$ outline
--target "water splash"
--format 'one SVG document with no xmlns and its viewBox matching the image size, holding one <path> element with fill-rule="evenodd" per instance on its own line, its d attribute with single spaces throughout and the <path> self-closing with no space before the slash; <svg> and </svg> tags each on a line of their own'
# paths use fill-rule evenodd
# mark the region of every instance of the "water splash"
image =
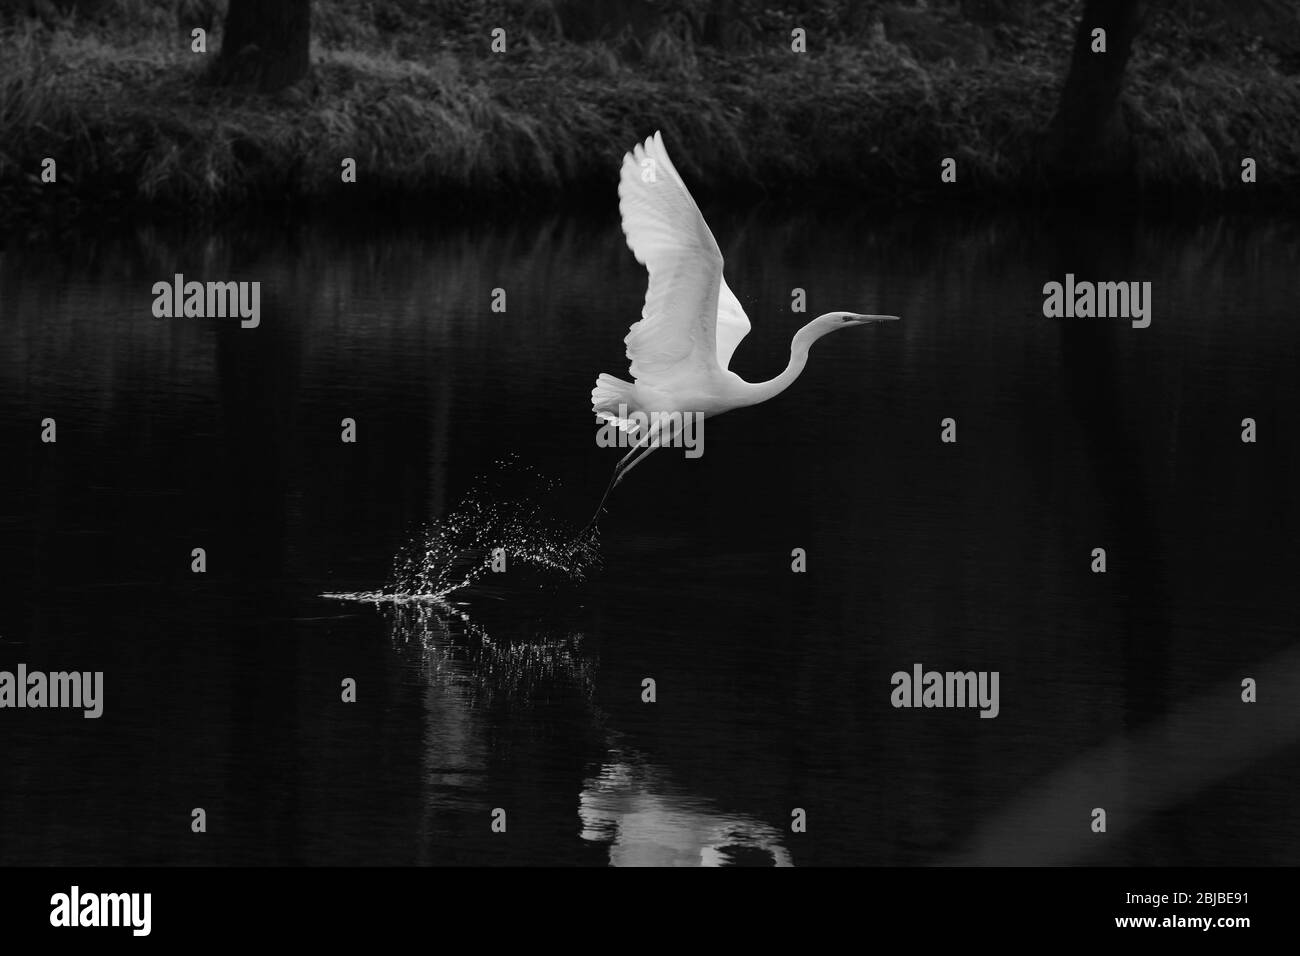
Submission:
<svg viewBox="0 0 1300 956">
<path fill-rule="evenodd" d="M 494 554 L 503 551 L 508 569 L 521 563 L 555 577 L 579 583 L 600 564 L 598 530 L 592 526 L 579 533 L 549 514 L 545 504 L 560 484 L 510 457 L 496 461 L 493 474 L 480 476 L 458 505 L 445 516 L 422 529 L 395 557 L 392 583 L 380 591 L 322 594 L 327 598 L 388 603 L 442 601 L 451 593 L 474 584 L 491 570 Z"/>
</svg>

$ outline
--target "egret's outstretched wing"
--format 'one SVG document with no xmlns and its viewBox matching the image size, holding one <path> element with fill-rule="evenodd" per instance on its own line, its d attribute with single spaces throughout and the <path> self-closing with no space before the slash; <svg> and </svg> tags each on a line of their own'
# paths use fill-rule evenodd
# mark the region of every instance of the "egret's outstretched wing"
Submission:
<svg viewBox="0 0 1300 956">
<path fill-rule="evenodd" d="M 741 306 L 722 280 L 723 260 L 718 245 L 666 151 L 658 132 L 624 156 L 619 186 L 620 210 L 626 240 L 636 259 L 647 267 L 649 281 L 641 320 L 632 326 L 625 340 L 633 378 L 653 385 L 691 371 L 713 374 L 720 363 L 723 368 L 750 325 Z"/>
<path fill-rule="evenodd" d="M 724 369 L 728 368 L 732 356 L 739 343 L 749 332 L 751 328 L 750 322 L 742 306 L 723 278 L 721 282 L 716 329 L 717 359 L 720 366 Z"/>
</svg>

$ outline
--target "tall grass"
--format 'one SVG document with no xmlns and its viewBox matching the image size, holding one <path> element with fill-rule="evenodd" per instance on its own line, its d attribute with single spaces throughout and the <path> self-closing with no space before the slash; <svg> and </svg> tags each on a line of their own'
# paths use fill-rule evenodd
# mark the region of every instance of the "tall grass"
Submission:
<svg viewBox="0 0 1300 956">
<path fill-rule="evenodd" d="M 51 210 L 103 205 L 200 215 L 281 200 L 353 207 L 387 201 L 546 203 L 609 195 L 608 186 L 623 150 L 655 129 L 663 130 L 691 181 L 716 191 L 849 193 L 903 201 L 976 194 L 1020 194 L 1040 184 L 1038 145 L 1055 107 L 1064 64 L 1056 47 L 1020 44 L 1016 55 L 975 68 L 921 61 L 877 32 L 823 42 L 812 54 L 792 55 L 785 40 L 725 54 L 697 45 L 688 30 L 669 27 L 654 33 L 633 55 L 603 41 L 575 45 L 547 34 L 543 16 L 501 56 L 488 55 L 486 34 L 423 36 L 410 32 L 420 3 L 388 4 L 406 17 L 392 33 L 377 27 L 373 6 L 317 0 L 312 80 L 276 96 L 253 96 L 204 83 L 205 57 L 192 53 L 164 4 L 150 0 L 116 0 L 106 27 L 68 19 L 52 28 L 22 21 L 0 34 L 0 216 L 44 216 Z M 1253 156 L 1261 166 L 1260 187 L 1300 185 L 1300 145 L 1293 133 L 1300 102 L 1298 78 L 1243 54 L 1239 62 L 1170 63 L 1167 57 L 1134 58 L 1126 92 L 1144 188 L 1212 193 L 1237 187 L 1241 157 Z M 957 188 L 940 186 L 939 160 L 951 156 L 960 164 Z M 44 157 L 58 160 L 58 185 L 39 183 Z M 342 158 L 358 160 L 358 184 L 340 184 Z"/>
</svg>

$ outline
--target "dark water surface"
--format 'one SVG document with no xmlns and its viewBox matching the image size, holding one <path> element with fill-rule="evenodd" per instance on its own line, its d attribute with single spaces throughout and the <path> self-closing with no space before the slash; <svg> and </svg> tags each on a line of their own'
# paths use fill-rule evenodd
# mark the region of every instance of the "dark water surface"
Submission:
<svg viewBox="0 0 1300 956">
<path fill-rule="evenodd" d="M 597 372 L 627 373 L 621 338 L 640 310 L 645 275 L 625 247 L 615 217 L 452 228 L 233 232 L 195 236 L 144 228 L 55 248 L 9 247 L 0 260 L 0 669 L 103 670 L 105 714 L 0 709 L 0 863 L 1074 863 L 1161 864 L 1300 863 L 1300 653 L 1297 641 L 1300 262 L 1295 225 L 1254 221 L 1088 223 L 1069 218 L 840 217 L 714 210 L 709 215 L 754 328 L 731 366 L 750 381 L 776 375 L 800 323 L 830 309 L 898 313 L 903 322 L 842 331 L 816 345 L 801 381 L 773 402 L 708 421 L 702 459 L 660 451 L 619 487 L 601 524 L 603 567 L 583 583 L 516 567 L 454 597 L 457 607 L 378 607 L 319 596 L 386 585 L 394 555 L 422 522 L 447 514 L 482 474 L 506 483 L 539 473 L 560 481 L 545 506 L 576 527 L 590 515 L 618 453 L 596 448 L 588 395 Z M 224 320 L 153 318 L 151 286 L 181 271 L 189 278 L 262 281 L 261 327 Z M 999 671 L 1001 714 L 891 708 L 891 675 L 920 661 L 927 669 Z M 1153 323 L 1042 317 L 1042 286 L 1069 271 L 1081 278 L 1153 282 Z M 357 419 L 359 442 L 339 442 L 341 418 Z M 807 290 L 808 316 L 790 313 L 793 287 Z M 939 442 L 942 418 L 957 419 L 958 444 Z M 1242 678 L 1258 680 L 1259 703 L 1240 702 Z M 1108 833 L 1089 831 L 1093 807 L 1107 809 Z M 39 441 L 44 417 L 57 419 L 57 445 Z M 1107 549 L 1108 573 L 1089 572 L 1094 547 Z M 1242 418 L 1258 421 L 1258 443 L 1240 442 Z M 808 573 L 791 573 L 791 549 L 806 548 Z M 208 573 L 190 573 L 194 547 L 207 549 Z M 189 832 L 194 807 L 207 810 L 208 833 Z M 507 313 L 489 311 L 493 288 L 507 290 Z M 507 810 L 507 833 L 491 832 L 492 808 Z M 807 833 L 791 833 L 792 809 L 807 811 Z M 657 703 L 640 700 L 645 677 L 657 681 Z M 341 703 L 341 680 L 351 677 L 359 700 Z"/>
</svg>

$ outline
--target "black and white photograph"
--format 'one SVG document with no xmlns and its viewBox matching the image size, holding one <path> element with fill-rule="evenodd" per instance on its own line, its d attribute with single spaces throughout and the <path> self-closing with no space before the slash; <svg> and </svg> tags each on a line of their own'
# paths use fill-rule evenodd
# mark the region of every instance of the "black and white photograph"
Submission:
<svg viewBox="0 0 1300 956">
<path fill-rule="evenodd" d="M 1284 938 L 1283 893 L 1300 856 L 1300 3 L 1268 0 L 0 0 L 0 904 L 12 941 L 203 943 L 301 905 L 337 916 L 293 931 L 324 945 L 383 919 L 390 932 L 419 928 L 432 902 L 476 925 L 468 900 L 484 892 L 610 913 L 669 889 L 582 877 L 592 867 L 773 867 L 832 872 L 712 884 L 719 907 L 779 911 L 849 894 L 873 929 L 986 920 L 990 941 L 1083 937 L 1179 947 L 1197 935 L 1226 947 Z"/>
</svg>

